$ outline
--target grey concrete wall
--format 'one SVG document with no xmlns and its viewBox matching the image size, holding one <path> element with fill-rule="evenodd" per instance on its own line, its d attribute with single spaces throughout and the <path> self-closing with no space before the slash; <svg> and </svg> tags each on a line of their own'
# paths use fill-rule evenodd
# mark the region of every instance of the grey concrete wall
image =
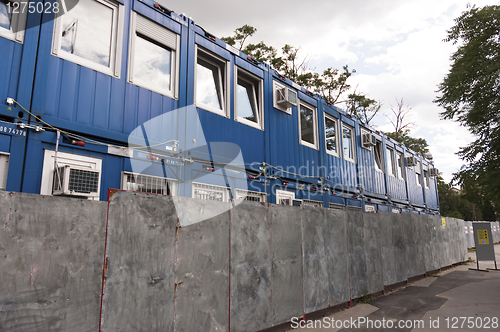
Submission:
<svg viewBox="0 0 500 332">
<path fill-rule="evenodd" d="M 98 331 L 104 254 L 106 211 L 106 203 L 75 199 L 47 196 L 0 192 L 0 214 L 1 218 L 0 239 L 0 331 L 19 332 L 69 331 Z"/>
<path fill-rule="evenodd" d="M 174 258 L 175 254 L 175 238 L 177 219 L 174 205 L 171 198 L 166 196 L 157 196 L 154 200 L 144 195 L 127 192 L 122 192 L 111 197 L 109 204 L 109 214 L 108 221 L 106 281 L 104 291 L 103 304 L 102 331 L 173 331 L 173 323 L 175 288 Z"/>
<path fill-rule="evenodd" d="M 107 208 L 106 203 L 65 198 L 0 192 L 0 216 L 4 224 L 0 229 L 0 331 L 96 331 L 101 321 L 102 331 L 255 331 L 283 323 L 297 317 L 379 291 L 384 287 L 465 259 L 472 235 L 465 234 L 465 222 L 448 217 L 444 227 L 441 217 L 411 214 L 398 214 L 383 212 L 371 214 L 350 210 L 333 210 L 310 207 L 292 207 L 246 202 L 235 206 L 225 203 L 117 191 L 111 197 Z M 200 214 L 210 215 L 209 219 L 200 221 Z M 101 288 L 104 292 L 101 311 Z"/>
</svg>

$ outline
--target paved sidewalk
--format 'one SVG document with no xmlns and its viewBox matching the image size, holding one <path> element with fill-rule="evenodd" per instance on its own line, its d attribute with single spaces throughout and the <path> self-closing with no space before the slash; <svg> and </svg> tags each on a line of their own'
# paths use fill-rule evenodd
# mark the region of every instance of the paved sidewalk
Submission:
<svg viewBox="0 0 500 332">
<path fill-rule="evenodd" d="M 322 328 L 308 328 L 300 328 L 288 331 L 302 331 L 306 332 L 327 331 L 446 331 L 500 331 L 500 271 L 481 272 L 468 270 L 476 267 L 476 262 L 467 265 L 461 265 L 440 273 L 436 276 L 431 276 L 417 281 L 405 288 L 388 295 L 379 297 L 373 300 L 368 304 L 363 304 L 335 313 L 322 319 Z M 357 321 L 359 317 L 363 317 L 372 325 L 360 324 L 342 329 L 330 327 L 323 322 L 325 318 L 333 326 L 331 319 L 345 321 Z M 494 268 L 494 263 L 480 261 L 480 269 Z M 500 245 L 495 245 L 495 251 L 497 262 L 500 269 Z M 475 252 L 470 252 L 469 256 L 475 261 Z M 400 329 L 397 324 L 403 324 Z"/>
</svg>

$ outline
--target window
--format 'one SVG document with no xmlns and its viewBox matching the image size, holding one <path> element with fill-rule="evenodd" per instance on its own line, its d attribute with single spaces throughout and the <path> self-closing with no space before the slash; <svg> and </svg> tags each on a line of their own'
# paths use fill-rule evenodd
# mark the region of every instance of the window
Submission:
<svg viewBox="0 0 500 332">
<path fill-rule="evenodd" d="M 336 203 L 329 203 L 329 204 L 328 208 L 332 210 L 345 210 L 345 205 Z"/>
<path fill-rule="evenodd" d="M 196 106 L 228 117 L 227 106 L 227 82 L 228 62 L 205 51 L 198 47 L 196 47 L 195 90 L 195 98 L 194 98 Z"/>
<path fill-rule="evenodd" d="M 121 189 L 149 193 L 175 196 L 177 191 L 176 189 L 177 185 L 176 181 L 167 178 L 133 173 L 127 172 L 123 172 L 122 177 L 122 182 Z"/>
<path fill-rule="evenodd" d="M 312 200 L 308 199 L 303 199 L 302 201 L 302 205 L 304 206 L 321 207 L 322 209 L 323 205 L 323 202 L 321 201 Z"/>
<path fill-rule="evenodd" d="M 316 108 L 308 105 L 303 102 L 300 103 L 299 122 L 299 127 L 301 144 L 314 148 L 318 147 L 317 146 L 317 135 L 316 131 L 317 125 L 317 117 Z"/>
<path fill-rule="evenodd" d="M 430 189 L 430 182 L 429 173 L 428 169 L 424 169 L 423 171 L 424 181 L 425 179 L 425 184 L 426 188 Z"/>
<path fill-rule="evenodd" d="M 422 162 L 418 161 L 416 166 L 414 166 L 415 173 L 416 175 L 416 179 L 417 185 L 422 186 L 423 186 L 421 172 L 421 163 Z"/>
<path fill-rule="evenodd" d="M 276 204 L 281 205 L 287 205 L 291 206 L 293 205 L 293 201 L 295 198 L 295 193 L 287 191 L 281 190 L 276 190 Z"/>
<path fill-rule="evenodd" d="M 380 172 L 383 172 L 383 146 L 381 141 L 377 140 L 373 150 L 374 154 L 374 165 L 376 170 Z"/>
<path fill-rule="evenodd" d="M 7 177 L 8 173 L 9 160 L 10 154 L 6 153 L 0 152 L 0 190 L 6 190 Z"/>
<path fill-rule="evenodd" d="M 325 113 L 325 131 L 326 149 L 328 153 L 338 156 L 339 155 L 338 150 L 337 126 L 337 120 L 334 118 L 330 116 Z"/>
<path fill-rule="evenodd" d="M 263 110 L 262 103 L 262 79 L 259 78 L 237 67 L 235 69 L 237 78 L 235 88 L 235 117 L 238 121 L 260 129 L 263 128 L 262 124 L 263 120 L 262 111 Z"/>
<path fill-rule="evenodd" d="M 397 152 L 397 161 L 396 159 L 397 165 L 396 164 L 397 177 L 400 179 L 405 180 L 405 176 L 404 159 L 403 154 L 399 152 Z"/>
<path fill-rule="evenodd" d="M 128 80 L 129 82 L 143 87 L 148 89 L 174 98 L 178 98 L 177 85 L 178 69 L 179 65 L 178 48 L 180 36 L 158 24 L 134 12 L 133 11 L 131 21 L 130 52 L 129 57 Z"/>
<path fill-rule="evenodd" d="M 386 171 L 387 169 L 386 173 L 387 175 L 396 176 L 396 173 L 394 167 L 394 151 L 392 148 L 388 147 L 386 147 Z"/>
<path fill-rule="evenodd" d="M 97 172 L 101 172 L 102 163 L 101 159 L 61 152 L 57 152 L 57 167 L 59 168 L 59 172 L 55 172 L 55 163 L 56 155 L 55 151 L 49 150 L 45 150 L 43 163 L 41 187 L 40 194 L 45 195 L 53 195 L 53 189 L 71 189 L 70 187 L 76 183 L 74 182 L 68 183 L 67 186 L 63 182 L 63 176 L 69 171 L 67 179 L 71 180 L 72 175 L 73 176 L 85 177 L 84 184 L 87 185 L 96 186 L 86 182 L 95 180 L 93 175 Z M 100 188 L 100 177 L 99 176 L 96 196 L 88 199 L 99 200 Z M 54 177 L 59 175 L 62 182 L 54 181 Z M 91 190 L 95 193 L 95 188 Z M 85 192 L 83 189 L 80 193 Z"/>
<path fill-rule="evenodd" d="M 119 77 L 121 64 L 121 47 L 123 36 L 123 6 L 116 3 L 105 0 L 80 0 L 78 4 L 71 10 L 55 19 L 52 53 L 57 56 L 76 63 L 107 74 Z"/>
<path fill-rule="evenodd" d="M 355 149 L 354 138 L 354 129 L 344 123 L 342 123 L 342 137 L 343 151 L 344 159 L 353 162 L 355 162 L 355 154 L 354 147 Z"/>
<path fill-rule="evenodd" d="M 239 200 L 243 200 L 257 202 L 265 202 L 266 197 L 265 193 L 253 191 L 244 190 L 240 189 L 236 189 L 236 199 Z"/>
<path fill-rule="evenodd" d="M 197 183 L 193 183 L 192 197 L 197 199 L 215 201 L 224 202 L 228 202 L 230 198 L 230 190 L 225 187 L 203 184 Z"/>
<path fill-rule="evenodd" d="M 26 18 L 27 10 L 22 11 L 22 6 L 20 1 L 2 1 L 0 4 L 0 36 L 10 39 L 17 42 L 22 43 L 24 39 L 24 32 L 26 25 Z"/>
</svg>

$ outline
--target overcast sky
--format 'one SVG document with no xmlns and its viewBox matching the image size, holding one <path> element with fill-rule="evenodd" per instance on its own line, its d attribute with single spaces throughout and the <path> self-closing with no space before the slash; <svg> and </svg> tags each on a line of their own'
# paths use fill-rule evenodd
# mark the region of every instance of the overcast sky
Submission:
<svg viewBox="0 0 500 332">
<path fill-rule="evenodd" d="M 442 110 L 432 102 L 437 97 L 436 88 L 450 68 L 449 58 L 455 49 L 453 45 L 442 41 L 446 36 L 446 30 L 453 26 L 453 19 L 466 9 L 469 3 L 478 7 L 500 4 L 498 0 L 485 1 L 449 0 L 313 0 L 308 2 L 295 0 L 282 1 L 256 0 L 251 1 L 223 0 L 202 1 L 198 0 L 160 0 L 162 4 L 179 14 L 184 13 L 207 31 L 219 37 L 232 35 L 235 28 L 248 24 L 256 27 L 258 32 L 248 41 L 255 43 L 262 41 L 279 49 L 285 44 L 302 47 L 302 55 L 308 55 L 309 66 L 319 72 L 329 67 L 341 69 L 346 63 L 357 71 L 351 78 L 350 84 L 369 97 L 383 102 L 382 110 L 373 123 L 380 130 L 393 131 L 391 123 L 384 114 L 390 115 L 390 108 L 396 105 L 396 99 L 404 98 L 404 103 L 413 109 L 408 120 L 416 123 L 410 135 L 427 139 L 435 164 L 447 182 L 464 163 L 455 155 L 459 148 L 468 144 L 473 138 L 466 129 L 453 122 L 440 120 L 439 114 Z"/>
</svg>

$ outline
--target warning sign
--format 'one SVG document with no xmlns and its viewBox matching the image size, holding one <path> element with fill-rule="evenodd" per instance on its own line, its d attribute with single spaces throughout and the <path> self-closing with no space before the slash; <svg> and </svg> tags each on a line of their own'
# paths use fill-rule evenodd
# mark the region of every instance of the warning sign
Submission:
<svg viewBox="0 0 500 332">
<path fill-rule="evenodd" d="M 444 218 L 442 218 L 442 226 L 446 226 L 446 219 Z"/>
<path fill-rule="evenodd" d="M 478 230 L 477 232 L 478 234 L 479 244 L 484 245 L 489 245 L 488 234 L 487 230 Z"/>
</svg>

